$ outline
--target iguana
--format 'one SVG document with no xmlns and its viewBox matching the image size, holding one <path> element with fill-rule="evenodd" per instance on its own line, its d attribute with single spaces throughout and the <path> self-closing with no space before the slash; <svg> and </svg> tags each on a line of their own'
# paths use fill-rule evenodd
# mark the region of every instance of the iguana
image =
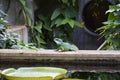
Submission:
<svg viewBox="0 0 120 80">
<path fill-rule="evenodd" d="M 57 50 L 60 51 L 74 51 L 79 50 L 74 44 L 66 43 L 68 42 L 63 42 L 63 40 L 58 38 L 55 38 L 54 40 L 55 42 L 58 46 Z"/>
</svg>

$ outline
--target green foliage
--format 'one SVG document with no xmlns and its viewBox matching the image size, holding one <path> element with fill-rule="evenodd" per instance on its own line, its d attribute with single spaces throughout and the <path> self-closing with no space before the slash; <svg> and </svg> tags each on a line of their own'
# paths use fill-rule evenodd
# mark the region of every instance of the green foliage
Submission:
<svg viewBox="0 0 120 80">
<path fill-rule="evenodd" d="M 35 43 L 36 46 L 40 48 L 46 48 L 46 45 L 47 43 L 46 43 L 46 40 L 50 40 L 51 39 L 52 32 L 51 31 L 52 31 L 52 28 L 50 27 L 50 21 L 48 20 L 48 18 L 42 15 L 39 15 L 38 18 L 41 19 L 35 23 L 35 26 L 33 27 L 33 32 L 30 32 L 32 35 L 30 36 L 31 37 L 31 40 L 30 40 L 32 43 Z M 43 30 L 45 30 L 43 31 Z M 51 32 L 51 33 L 50 32 Z M 46 39 L 47 38 L 47 39 Z"/>
<path fill-rule="evenodd" d="M 66 74 L 66 78 L 75 78 L 79 79 L 92 80 L 119 80 L 120 78 L 120 73 L 115 72 L 117 73 L 102 72 L 83 72 L 75 71 L 73 72 L 69 72 Z"/>
<path fill-rule="evenodd" d="M 3 33 L 1 32 L 6 30 L 4 29 L 7 29 L 7 21 L 4 19 L 6 15 L 1 9 L 0 12 L 0 33 Z"/>
<path fill-rule="evenodd" d="M 50 12 L 46 14 L 42 13 L 42 12 L 37 15 L 38 20 L 35 22 L 35 26 L 33 28 L 33 32 L 29 32 L 33 35 L 29 36 L 31 37 L 31 41 L 30 39 L 31 42 L 36 44 L 37 47 L 48 48 L 56 48 L 57 45 L 55 44 L 54 39 L 55 38 L 59 38 L 65 40 L 67 42 L 73 42 L 70 39 L 71 34 L 74 26 L 82 27 L 80 23 L 77 20 L 76 22 L 77 12 L 75 8 L 75 6 L 76 0 L 58 0 L 59 6 L 56 7 L 53 11 L 52 13 L 52 10 L 50 14 Z M 71 4 L 73 5 L 70 5 Z"/>
<path fill-rule="evenodd" d="M 6 14 L 2 11 L 0 9 L 0 49 L 3 48 L 1 49 L 6 48 L 11 48 L 11 46 L 17 43 L 17 39 L 15 34 L 12 34 L 6 33 L 7 25 L 7 21 L 5 19 Z"/>
<path fill-rule="evenodd" d="M 116 4 L 120 3 L 120 0 L 115 0 L 115 2 Z"/>
<path fill-rule="evenodd" d="M 77 1 L 78 0 L 59 0 L 59 2 L 63 2 L 62 3 L 67 5 L 68 6 L 75 6 Z"/>
<path fill-rule="evenodd" d="M 108 14 L 109 12 L 108 21 L 104 22 L 105 25 L 102 27 L 98 29 L 101 30 L 102 33 L 106 40 L 105 42 L 107 42 L 102 46 L 104 46 L 103 49 L 118 50 L 120 50 L 120 4 L 116 4 L 118 5 L 112 5 L 110 6 L 108 11 L 105 13 Z"/>
<path fill-rule="evenodd" d="M 32 11 L 30 7 L 27 2 L 27 0 L 18 0 L 19 3 L 21 7 L 18 14 L 18 20 L 22 13 L 23 14 L 25 19 L 25 24 L 28 28 L 30 36 L 30 42 L 35 43 L 35 45 L 39 48 L 55 48 L 57 46 L 54 41 L 54 38 L 57 37 L 67 41 L 71 42 L 70 37 L 72 31 L 74 26 L 80 26 L 81 28 L 81 24 L 80 23 L 76 21 L 77 14 L 76 5 L 78 8 L 77 4 L 77 0 L 57 0 L 56 2 L 61 5 L 58 5 L 60 6 L 55 7 L 54 11 L 50 11 L 50 13 L 39 13 L 41 14 L 37 15 L 38 19 L 36 22 L 33 21 L 30 16 L 32 13 Z M 37 1 L 37 3 L 42 2 L 44 1 L 41 0 Z"/>
<path fill-rule="evenodd" d="M 63 6 L 60 8 L 55 9 L 51 17 L 52 22 L 52 26 L 56 25 L 56 27 L 58 27 L 62 25 L 66 26 L 64 25 L 68 24 L 72 29 L 75 25 L 81 27 L 80 23 L 75 20 L 76 16 L 77 18 L 77 13 L 73 7 L 69 6 L 70 7 L 66 6 Z"/>
<path fill-rule="evenodd" d="M 0 48 L 5 49 L 5 48 L 10 49 L 14 44 L 15 46 L 18 42 L 18 38 L 19 39 L 17 34 L 14 34 L 10 33 L 12 34 L 8 33 L 2 32 L 2 34 L 0 34 Z"/>
<path fill-rule="evenodd" d="M 5 19 L 6 14 L 2 11 L 0 9 L 0 49 L 7 49 L 5 48 L 9 49 L 13 48 L 12 49 L 14 48 L 15 49 L 36 49 L 32 44 L 28 44 L 28 45 L 25 44 L 20 41 L 20 35 L 19 35 L 15 33 L 7 33 L 6 31 L 8 27 L 7 22 Z"/>
<path fill-rule="evenodd" d="M 15 49 L 19 49 L 32 50 L 37 50 L 37 49 L 33 43 L 25 44 L 21 42 L 15 45 L 11 45 L 13 46 L 10 48 Z"/>
<path fill-rule="evenodd" d="M 21 6 L 21 9 L 19 10 L 18 19 L 23 12 L 25 20 L 25 25 L 31 27 L 33 27 L 34 22 L 32 20 L 30 16 L 31 13 L 32 15 L 32 10 L 31 9 L 28 5 L 26 0 L 18 0 Z"/>
</svg>

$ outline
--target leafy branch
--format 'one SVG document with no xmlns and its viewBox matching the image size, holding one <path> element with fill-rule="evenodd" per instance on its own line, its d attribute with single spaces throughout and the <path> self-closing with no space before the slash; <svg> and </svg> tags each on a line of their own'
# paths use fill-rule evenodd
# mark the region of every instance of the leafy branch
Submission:
<svg viewBox="0 0 120 80">
<path fill-rule="evenodd" d="M 120 38 L 120 4 L 116 4 L 118 5 L 113 5 L 109 6 L 109 10 L 105 13 L 108 14 L 109 13 L 108 19 L 109 20 L 103 23 L 105 25 L 102 27 L 98 29 L 102 31 L 101 34 L 105 37 L 106 41 L 105 40 L 104 45 L 100 46 L 102 47 L 100 48 L 99 49 L 103 48 L 102 49 L 118 50 L 120 50 L 120 40 L 119 42 Z"/>
</svg>

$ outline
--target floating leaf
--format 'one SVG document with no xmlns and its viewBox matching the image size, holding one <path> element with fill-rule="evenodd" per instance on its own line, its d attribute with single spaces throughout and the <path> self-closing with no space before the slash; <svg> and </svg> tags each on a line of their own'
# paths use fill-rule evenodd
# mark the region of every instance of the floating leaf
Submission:
<svg viewBox="0 0 120 80">
<path fill-rule="evenodd" d="M 49 67 L 24 67 L 20 68 L 16 70 L 13 68 L 3 70 L 2 73 L 6 79 L 11 80 L 52 80 L 56 78 L 58 76 L 63 75 L 68 71 L 66 70 L 61 68 Z"/>
</svg>

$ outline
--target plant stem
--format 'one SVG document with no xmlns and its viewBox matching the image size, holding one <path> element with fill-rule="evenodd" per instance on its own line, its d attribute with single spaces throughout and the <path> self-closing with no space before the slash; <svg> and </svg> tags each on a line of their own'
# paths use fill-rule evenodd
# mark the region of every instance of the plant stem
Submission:
<svg viewBox="0 0 120 80">
<path fill-rule="evenodd" d="M 101 46 L 96 50 L 98 51 L 102 49 L 105 45 L 107 43 L 106 39 L 102 44 L 103 45 L 99 45 Z"/>
</svg>

